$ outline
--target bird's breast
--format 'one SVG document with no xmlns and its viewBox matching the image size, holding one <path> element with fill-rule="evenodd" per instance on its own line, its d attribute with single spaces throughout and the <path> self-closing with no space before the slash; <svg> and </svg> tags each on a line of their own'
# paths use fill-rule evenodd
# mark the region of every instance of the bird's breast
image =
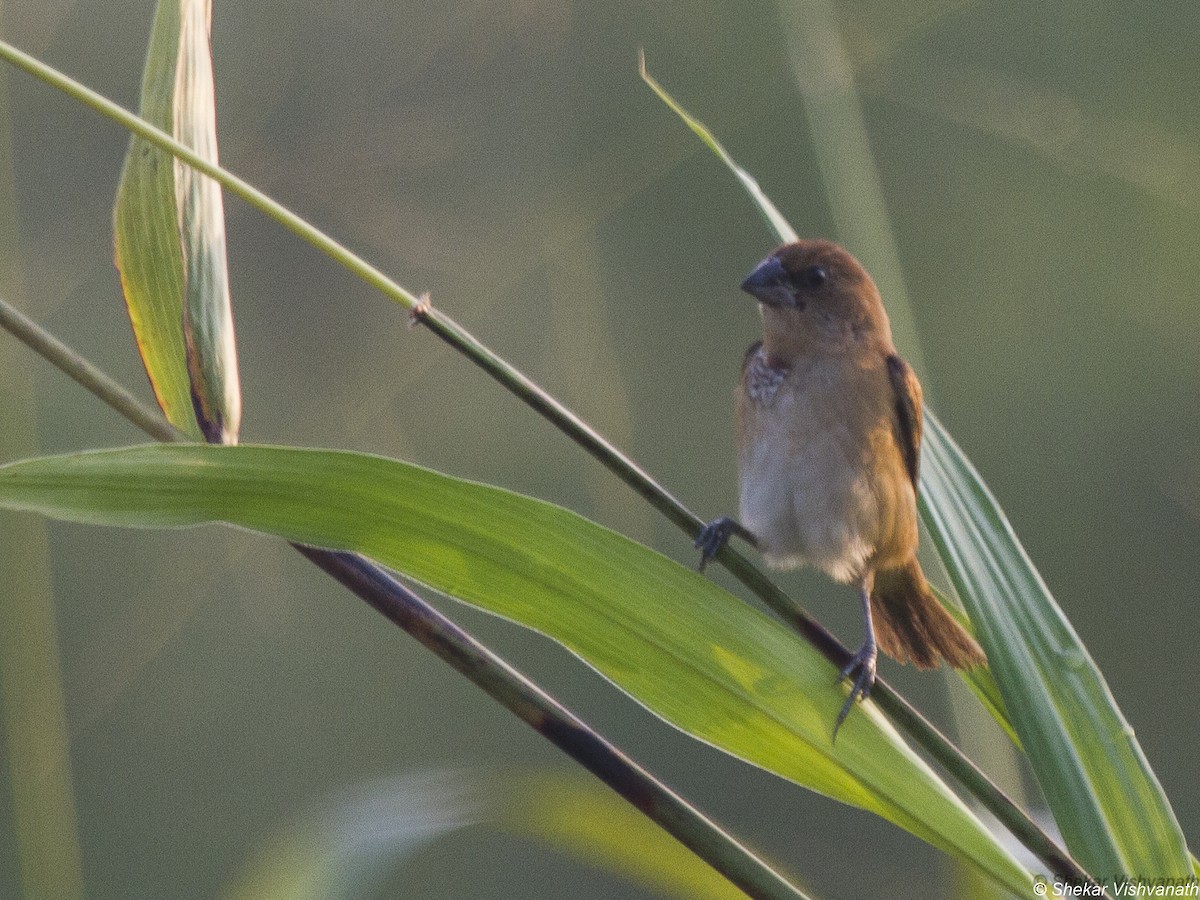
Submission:
<svg viewBox="0 0 1200 900">
<path fill-rule="evenodd" d="M 756 537 L 768 563 L 781 569 L 813 564 L 841 582 L 856 579 L 881 551 L 891 551 L 899 543 L 915 546 L 915 493 L 903 471 L 887 407 L 863 400 L 872 393 L 860 375 L 833 362 L 794 368 L 767 400 L 756 399 L 744 389 L 739 397 L 740 520 Z M 907 538 L 911 518 L 912 540 Z"/>
</svg>

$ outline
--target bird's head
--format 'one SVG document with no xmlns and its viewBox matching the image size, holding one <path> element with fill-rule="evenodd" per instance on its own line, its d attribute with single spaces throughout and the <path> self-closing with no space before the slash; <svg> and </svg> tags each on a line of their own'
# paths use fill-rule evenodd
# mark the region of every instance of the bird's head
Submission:
<svg viewBox="0 0 1200 900">
<path fill-rule="evenodd" d="M 827 240 L 802 240 L 777 248 L 748 275 L 740 287 L 760 302 L 764 324 L 764 339 L 773 354 L 787 356 L 824 349 L 833 352 L 861 342 L 882 339 L 890 343 L 890 331 L 879 293 L 869 274 L 847 250 Z"/>
</svg>

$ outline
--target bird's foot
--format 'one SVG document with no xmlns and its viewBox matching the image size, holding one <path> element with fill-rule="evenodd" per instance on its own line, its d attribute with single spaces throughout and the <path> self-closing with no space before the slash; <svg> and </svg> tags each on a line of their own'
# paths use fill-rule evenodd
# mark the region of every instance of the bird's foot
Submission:
<svg viewBox="0 0 1200 900">
<path fill-rule="evenodd" d="M 732 534 L 737 533 L 753 540 L 748 531 L 730 516 L 722 516 L 713 520 L 703 527 L 695 539 L 694 546 L 701 551 L 701 558 L 699 564 L 699 571 L 703 572 L 708 563 L 723 549 Z"/>
<path fill-rule="evenodd" d="M 836 740 L 837 732 L 848 716 L 856 701 L 868 697 L 875 683 L 877 663 L 877 647 L 873 640 L 868 639 L 844 668 L 840 671 L 839 682 L 848 678 L 853 678 L 851 691 L 838 716 L 833 731 L 833 739 Z"/>
</svg>

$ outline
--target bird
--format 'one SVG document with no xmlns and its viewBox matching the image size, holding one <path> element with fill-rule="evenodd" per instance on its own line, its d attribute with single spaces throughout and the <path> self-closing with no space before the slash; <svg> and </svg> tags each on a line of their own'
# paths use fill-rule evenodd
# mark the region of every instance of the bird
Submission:
<svg viewBox="0 0 1200 900">
<path fill-rule="evenodd" d="M 986 664 L 984 650 L 935 597 L 918 561 L 917 496 L 923 410 L 922 389 L 913 369 L 898 355 L 879 290 L 865 268 L 845 248 L 825 239 L 804 239 L 780 246 L 755 267 L 740 287 L 759 302 L 763 336 L 746 350 L 736 394 L 739 489 L 738 518 L 723 516 L 705 525 L 696 539 L 701 571 L 735 533 L 758 548 L 769 567 L 787 570 L 810 564 L 858 591 L 865 627 L 864 642 L 838 676 L 852 683 L 833 728 L 833 739 L 858 699 L 868 698 L 876 679 L 878 650 L 918 668 L 935 668 L 941 660 L 958 669 Z"/>
</svg>

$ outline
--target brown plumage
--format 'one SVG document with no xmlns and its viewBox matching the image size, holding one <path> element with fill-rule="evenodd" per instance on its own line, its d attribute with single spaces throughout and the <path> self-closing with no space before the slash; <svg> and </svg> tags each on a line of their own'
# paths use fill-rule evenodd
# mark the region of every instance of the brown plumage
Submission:
<svg viewBox="0 0 1200 900">
<path fill-rule="evenodd" d="M 835 733 L 857 698 L 866 696 L 874 682 L 877 646 L 890 656 L 926 669 L 944 660 L 957 668 L 985 663 L 984 651 L 935 598 L 917 561 L 917 491 L 922 422 L 922 391 L 913 371 L 895 352 L 887 316 L 873 280 L 853 256 L 832 242 L 811 239 L 778 248 L 751 273 L 742 287 L 760 302 L 764 337 L 747 352 L 737 395 L 740 485 L 739 523 L 725 517 L 709 525 L 698 542 L 707 562 L 734 530 L 751 536 L 769 565 L 782 569 L 814 564 L 836 580 L 858 586 L 867 630 L 864 643 L 842 675 L 854 677 L 852 690 L 835 726 Z"/>
<path fill-rule="evenodd" d="M 986 657 L 974 638 L 964 630 L 933 594 L 917 561 L 913 559 L 902 567 L 876 571 L 871 595 L 872 614 L 878 645 L 883 652 L 902 663 L 909 662 L 921 669 L 936 668 L 942 659 L 954 668 L 968 668 L 986 663 Z"/>
</svg>

